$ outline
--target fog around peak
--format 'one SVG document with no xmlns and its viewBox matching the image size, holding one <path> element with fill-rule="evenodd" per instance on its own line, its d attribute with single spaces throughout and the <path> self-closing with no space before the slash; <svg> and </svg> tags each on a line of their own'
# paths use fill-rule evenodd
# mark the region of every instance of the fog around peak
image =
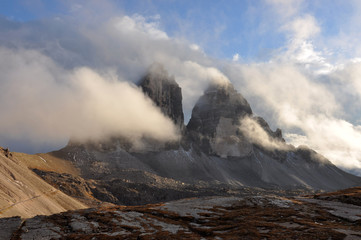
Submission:
<svg viewBox="0 0 361 240">
<path fill-rule="evenodd" d="M 1 145 L 5 147 L 10 143 L 13 150 L 30 152 L 52 150 L 61 147 L 74 132 L 81 131 L 76 127 L 87 122 L 80 120 L 72 127 L 76 115 L 84 119 L 90 108 L 99 110 L 104 116 L 113 117 L 103 106 L 111 106 L 126 102 L 123 111 L 128 111 L 136 119 L 140 112 L 129 108 L 133 105 L 149 109 L 148 116 L 154 116 L 152 125 L 157 130 L 157 124 L 168 126 L 169 133 L 173 133 L 172 127 L 147 100 L 143 98 L 134 85 L 143 77 L 153 62 L 160 63 L 182 88 L 184 113 L 187 124 L 193 107 L 211 82 L 230 83 L 248 100 L 255 114 L 264 117 L 272 128 L 281 128 L 288 143 L 296 145 L 305 144 L 329 158 L 332 162 L 345 169 L 361 169 L 361 153 L 358 144 L 361 140 L 360 62 L 361 48 L 358 23 L 361 10 L 361 4 L 354 1 L 345 5 L 352 7 L 352 12 L 343 11 L 344 3 L 315 8 L 315 4 L 301 0 L 293 1 L 280 1 L 268 0 L 252 3 L 240 17 L 246 24 L 257 23 L 257 28 L 237 29 L 245 34 L 239 45 L 251 43 L 260 48 L 260 57 L 251 59 L 234 49 L 229 58 L 214 56 L 221 50 L 216 46 L 229 46 L 237 40 L 220 38 L 230 27 L 227 16 L 219 15 L 202 28 L 191 27 L 200 25 L 202 21 L 189 23 L 188 18 L 175 17 L 169 18 L 163 14 L 150 15 L 143 11 L 126 12 L 112 1 L 90 2 L 86 4 L 80 1 L 66 2 L 67 14 L 24 21 L 20 21 L 9 18 L 0 18 L 0 69 L 1 99 Z M 338 8 L 342 18 L 332 34 L 326 34 L 327 23 L 314 11 L 309 11 L 310 7 L 320 10 Z M 173 134 L 158 133 L 147 128 L 150 123 L 134 121 L 134 126 L 126 126 L 134 131 L 135 138 L 143 134 L 153 134 L 161 139 L 174 138 Z M 276 39 L 270 35 L 275 34 L 283 39 L 282 44 L 262 52 L 262 41 L 271 43 Z M 112 97 L 107 96 L 96 105 L 95 101 L 103 95 L 99 92 L 88 88 L 88 84 L 109 92 Z M 130 124 L 122 116 L 114 117 L 114 122 L 108 121 L 109 126 L 119 128 L 117 123 Z M 99 116 L 94 114 L 89 127 L 101 126 Z M 94 131 L 97 137 L 112 130 L 106 128 Z M 61 129 L 68 124 L 68 130 L 59 133 L 54 129 Z M 143 5 L 155 10 L 154 4 L 147 2 Z M 207 20 L 213 14 L 196 15 Z M 193 14 L 205 11 L 205 9 L 194 9 Z M 167 20 L 174 24 L 171 29 L 167 24 Z M 89 83 L 88 77 L 95 82 Z M 76 104 L 83 101 L 85 105 Z M 21 146 L 15 144 L 21 141 Z"/>
</svg>

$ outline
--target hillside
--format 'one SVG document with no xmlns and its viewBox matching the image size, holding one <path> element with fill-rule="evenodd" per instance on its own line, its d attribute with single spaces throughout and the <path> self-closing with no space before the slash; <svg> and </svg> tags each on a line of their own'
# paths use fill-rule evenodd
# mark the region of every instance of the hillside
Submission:
<svg viewBox="0 0 361 240">
<path fill-rule="evenodd" d="M 48 184 L 30 170 L 10 152 L 6 149 L 0 148 L 0 217 L 20 216 L 23 218 L 27 218 L 39 215 L 48 215 L 75 209 L 87 208 L 87 205 L 84 204 L 60 191 Z"/>
</svg>

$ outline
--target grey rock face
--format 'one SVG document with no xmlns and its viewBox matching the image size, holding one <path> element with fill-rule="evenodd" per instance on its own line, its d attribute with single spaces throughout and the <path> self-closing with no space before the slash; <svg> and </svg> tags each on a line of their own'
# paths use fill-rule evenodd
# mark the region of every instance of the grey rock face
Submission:
<svg viewBox="0 0 361 240">
<path fill-rule="evenodd" d="M 239 93 L 235 89 L 230 83 L 223 85 L 212 84 L 205 92 L 203 96 L 198 101 L 192 112 L 192 117 L 187 127 L 189 141 L 193 143 L 203 152 L 207 154 L 219 156 L 223 158 L 228 157 L 243 157 L 252 155 L 254 146 L 278 158 L 284 159 L 286 154 L 275 149 L 271 150 L 263 146 L 259 142 L 263 142 L 262 137 L 266 137 L 272 142 L 276 142 L 286 148 L 285 140 L 283 139 L 281 130 L 272 131 L 266 121 L 262 117 L 253 116 L 251 108 L 246 99 Z M 240 128 L 244 119 L 247 119 L 261 128 L 265 135 L 259 138 L 257 142 L 254 141 L 258 133 L 254 132 L 245 134 L 243 129 Z M 251 131 L 253 127 L 248 127 Z"/>
<path fill-rule="evenodd" d="M 165 115 L 172 119 L 174 123 L 182 129 L 184 125 L 184 116 L 182 106 L 182 96 L 181 89 L 175 80 L 173 76 L 169 76 L 167 72 L 162 65 L 158 64 L 153 64 L 148 72 L 145 77 L 141 80 L 139 85 L 142 89 L 144 93 L 150 97 L 153 101 L 161 110 Z"/>
<path fill-rule="evenodd" d="M 237 92 L 231 84 L 223 85 L 219 85 L 213 84 L 205 91 L 203 96 L 199 99 L 192 111 L 192 116 L 186 128 L 190 131 L 195 131 L 200 133 L 205 136 L 209 136 L 212 137 L 216 133 L 216 129 L 221 117 L 230 119 L 238 123 L 239 118 L 246 115 L 251 115 L 252 111 L 247 101 L 242 95 Z"/>
<path fill-rule="evenodd" d="M 246 142 L 238 130 L 239 120 L 245 116 L 252 116 L 252 111 L 247 101 L 242 95 L 237 92 L 231 84 L 222 85 L 212 84 L 204 93 L 204 94 L 198 101 L 193 109 L 191 118 L 187 126 L 187 128 L 190 140 L 194 142 L 205 154 L 215 154 L 221 156 L 242 156 L 247 155 L 250 151 L 250 144 Z"/>
</svg>

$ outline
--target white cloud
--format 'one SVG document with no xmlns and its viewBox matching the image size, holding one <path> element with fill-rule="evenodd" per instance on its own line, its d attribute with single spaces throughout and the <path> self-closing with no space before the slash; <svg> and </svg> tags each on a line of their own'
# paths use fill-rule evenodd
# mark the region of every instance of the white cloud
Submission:
<svg viewBox="0 0 361 240">
<path fill-rule="evenodd" d="M 123 136 L 135 141 L 139 141 L 144 137 L 149 137 L 163 141 L 172 141 L 178 138 L 177 130 L 170 119 L 166 118 L 156 106 L 135 86 L 118 78 L 114 71 L 100 74 L 93 70 L 85 67 L 69 71 L 58 66 L 49 58 L 35 50 L 11 50 L 4 48 L 0 48 L 0 69 L 1 73 L 0 83 L 5 92 L 0 95 L 0 101 L 4 103 L 0 107 L 2 114 L 0 120 L 0 130 L 2 139 L 28 139 L 32 141 L 42 143 L 44 139 L 55 144 L 70 138 L 81 140 L 97 140 L 112 136 Z M 146 121 L 143 116 L 147 116 Z"/>
<path fill-rule="evenodd" d="M 361 176 L 361 151 L 359 145 L 361 141 L 361 126 L 342 119 L 344 109 L 350 101 L 340 101 L 349 96 L 343 94 L 350 91 L 350 95 L 361 97 L 359 80 L 361 76 L 358 66 L 349 66 L 335 73 L 328 74 L 323 76 L 332 81 L 318 82 L 318 74 L 311 75 L 308 71 L 303 71 L 304 67 L 296 64 L 277 62 L 268 63 L 247 65 L 235 64 L 226 71 L 231 80 L 250 102 L 254 111 L 269 120 L 275 121 L 272 124 L 281 127 L 288 143 L 295 145 L 307 145 L 330 159 L 334 164 L 347 170 L 358 171 Z M 347 88 L 343 93 L 338 95 L 341 91 L 340 87 Z M 254 136 L 262 136 L 261 133 Z M 344 85 L 339 84 L 344 81 Z"/>
<path fill-rule="evenodd" d="M 360 83 L 361 75 L 359 62 L 352 61 L 324 73 L 321 79 L 317 68 L 307 68 L 307 65 L 300 65 L 298 60 L 292 59 L 281 55 L 269 62 L 245 65 L 234 63 L 225 72 L 250 102 L 255 112 L 273 121 L 273 124 L 283 129 L 287 142 L 296 145 L 307 145 L 324 155 L 339 167 L 361 174 L 361 152 L 358 144 L 361 140 L 361 126 L 343 119 L 350 103 L 355 105 L 361 98 L 361 87 Z"/>
<path fill-rule="evenodd" d="M 232 60 L 233 61 L 238 61 L 240 57 L 238 53 L 237 53 L 233 55 Z"/>
<path fill-rule="evenodd" d="M 239 129 L 250 142 L 261 145 L 262 146 L 267 149 L 272 150 L 277 149 L 281 150 L 285 150 L 288 149 L 288 146 L 282 142 L 278 140 L 271 137 L 260 125 L 256 120 L 249 117 L 245 117 L 241 119 Z"/>
<path fill-rule="evenodd" d="M 160 16 L 155 18 L 153 16 L 152 20 L 154 21 L 147 21 L 145 17 L 144 17 L 140 15 L 136 14 L 131 17 L 127 16 L 124 16 L 120 18 L 117 18 L 113 19 L 115 25 L 117 29 L 117 30 L 122 31 L 130 32 L 131 31 L 135 31 L 147 34 L 149 38 L 158 39 L 168 39 L 168 35 L 163 31 L 162 32 L 159 28 L 159 24 Z"/>
<path fill-rule="evenodd" d="M 309 139 L 304 135 L 293 133 L 285 133 L 284 136 L 283 136 L 286 142 L 290 143 L 296 147 L 301 146 L 309 146 Z"/>
<path fill-rule="evenodd" d="M 295 15 L 300 11 L 301 5 L 302 5 L 304 1 L 302 0 L 266 0 L 266 2 L 272 6 L 277 14 L 277 15 L 283 19 L 286 19 Z"/>
<path fill-rule="evenodd" d="M 320 28 L 317 22 L 317 21 L 312 15 L 306 14 L 305 16 L 299 17 L 296 18 L 285 24 L 281 29 L 290 33 L 292 39 L 298 40 L 300 41 L 308 39 L 314 36 L 319 33 L 321 29 Z"/>
<path fill-rule="evenodd" d="M 331 77 L 335 78 L 338 81 L 347 86 L 351 85 L 350 91 L 352 91 L 351 94 L 354 94 L 359 95 L 358 96 L 361 101 L 361 61 L 360 63 L 358 59 L 350 59 L 352 60 L 348 63 L 344 64 L 343 67 L 338 69 L 332 73 Z"/>
<path fill-rule="evenodd" d="M 285 137 L 288 142 L 295 145 L 307 145 L 324 155 L 338 166 L 361 175 L 361 152 L 358 144 L 361 140 L 360 114 L 356 113 L 361 104 L 357 103 L 361 100 L 361 66 L 358 60 L 360 54 L 358 40 L 355 34 L 347 35 L 344 30 L 335 36 L 323 39 L 321 26 L 315 17 L 303 11 L 303 5 L 302 1 L 269 0 L 275 14 L 275 20 L 280 25 L 279 30 L 286 35 L 286 45 L 279 49 L 269 62 L 246 64 L 232 63 L 226 69 L 225 73 L 249 101 L 255 112 L 271 121 L 271 125 L 281 127 Z M 354 49 L 350 59 L 342 55 L 342 49 L 350 49 Z M 317 46 L 321 43 L 325 44 L 321 50 Z M 335 57 L 339 58 L 335 62 Z"/>
<path fill-rule="evenodd" d="M 0 122 L 6 123 L 8 131 L 2 131 L 2 139 L 28 139 L 35 142 L 48 138 L 57 141 L 61 139 L 66 139 L 70 132 L 77 132 L 76 126 L 94 129 L 90 133 L 99 138 L 101 133 L 108 134 L 111 128 L 102 127 L 97 133 L 96 128 L 111 119 L 126 127 L 130 132 L 118 132 L 124 134 L 134 131 L 135 139 L 144 134 L 154 135 L 159 139 L 172 138 L 174 131 L 160 118 L 152 123 L 167 126 L 169 136 L 158 135 L 136 121 L 130 121 L 133 125 L 118 117 L 110 117 L 110 112 L 104 111 L 103 115 L 109 117 L 104 119 L 92 114 L 94 119 L 84 126 L 60 115 L 62 111 L 65 116 L 77 116 L 82 113 L 79 119 L 84 119 L 86 114 L 85 109 L 91 109 L 89 105 L 72 106 L 74 102 L 85 103 L 84 99 L 76 99 L 75 96 L 81 94 L 91 102 L 98 98 L 100 106 L 94 103 L 94 110 L 106 109 L 108 104 L 123 108 L 112 102 L 140 102 L 127 96 L 131 92 L 140 97 L 130 84 L 110 82 L 108 78 L 115 79 L 124 79 L 131 83 L 139 81 L 149 66 L 154 62 L 158 62 L 164 65 L 170 75 L 174 75 L 176 80 L 182 88 L 186 119 L 190 117 L 191 110 L 198 98 L 209 83 L 214 81 L 227 82 L 228 78 L 218 70 L 212 67 L 213 62 L 200 50 L 192 48 L 188 42 L 181 40 L 169 38 L 159 27 L 158 16 L 149 20 L 139 15 L 129 16 L 113 17 L 102 22 L 78 23 L 65 18 L 55 23 L 49 22 L 45 26 L 34 24 L 4 31 L 6 38 L 0 38 L 0 45 L 7 45 L 9 40 L 16 50 L 2 48 L 2 54 L 7 55 L 0 59 L 0 68 L 4 69 L 1 78 L 1 83 L 4 88 L 10 87 L 8 93 L 2 96 L 4 101 L 9 103 L 8 107 L 13 106 L 7 117 L 1 117 Z M 112 89 L 118 89 L 117 99 L 112 95 L 103 98 L 98 96 L 99 92 L 92 89 L 87 89 L 87 85 L 92 86 L 97 86 L 100 90 L 115 93 Z M 63 119 L 62 126 L 58 127 L 60 133 L 51 129 L 57 119 Z M 118 114 L 122 117 L 136 115 L 142 112 L 143 106 L 140 111 L 126 114 L 114 110 L 114 114 Z M 27 76 L 39 76 L 36 82 L 32 82 L 28 87 Z M 21 59 L 27 55 L 33 55 L 30 62 L 25 62 Z M 46 113 L 48 120 L 42 120 L 36 125 L 36 119 L 40 118 Z M 40 31 L 44 33 L 40 39 L 36 33 Z M 76 135 L 80 136 L 88 131 L 80 131 Z M 13 96 L 17 96 L 16 101 L 9 101 Z M 50 99 L 44 104 L 40 99 Z M 42 92 L 30 87 L 37 86 Z M 92 79 L 91 83 L 81 77 Z M 80 87 L 75 82 L 84 83 Z M 32 50 L 26 50 L 30 44 Z M 113 122 L 109 122 L 109 126 L 114 126 Z M 142 114 L 153 114 L 146 111 Z M 22 119 L 22 114 L 28 117 Z M 10 120 L 19 117 L 17 121 Z M 30 94 L 37 96 L 33 99 Z M 64 131 L 66 125 L 70 126 Z M 75 129 L 69 129 L 72 125 Z M 25 124 L 26 120 L 30 123 Z"/>
<path fill-rule="evenodd" d="M 361 126 L 356 126 L 344 120 L 331 117 L 327 118 L 321 115 L 319 116 L 308 116 L 304 121 L 306 122 L 302 125 L 302 129 L 307 136 L 292 134 L 285 135 L 288 141 L 296 146 L 301 145 L 307 145 L 311 147 L 328 158 L 335 164 L 347 170 L 357 169 L 361 170 L 361 163 L 360 159 L 361 155 L 361 151 L 358 143 L 361 141 Z"/>
<path fill-rule="evenodd" d="M 199 51 L 201 50 L 199 45 L 195 44 L 191 44 L 190 47 L 192 50 Z"/>
</svg>

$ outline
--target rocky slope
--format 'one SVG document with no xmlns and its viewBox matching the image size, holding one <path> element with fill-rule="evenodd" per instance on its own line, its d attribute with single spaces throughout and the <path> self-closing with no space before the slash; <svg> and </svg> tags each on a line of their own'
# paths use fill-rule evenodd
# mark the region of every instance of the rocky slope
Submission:
<svg viewBox="0 0 361 240">
<path fill-rule="evenodd" d="M 87 208 L 87 205 L 84 204 L 58 190 L 45 182 L 30 170 L 7 149 L 0 148 L 0 217 L 19 216 L 26 218 L 32 217 L 41 214 L 48 215 L 74 209 L 78 209 Z"/>
<path fill-rule="evenodd" d="M 121 206 L 73 211 L 49 216 L 39 216 L 26 220 L 22 225 L 18 218 L 1 219 L 0 224 L 2 235 L 12 240 L 23 239 L 111 239 L 318 239 L 361 239 L 361 207 L 355 205 L 314 199 L 313 196 L 305 197 L 288 198 L 271 195 L 252 195 L 242 197 L 212 197 L 188 199 L 152 205 L 128 207 Z M 356 190 L 351 188 L 348 192 L 353 192 Z"/>
</svg>

